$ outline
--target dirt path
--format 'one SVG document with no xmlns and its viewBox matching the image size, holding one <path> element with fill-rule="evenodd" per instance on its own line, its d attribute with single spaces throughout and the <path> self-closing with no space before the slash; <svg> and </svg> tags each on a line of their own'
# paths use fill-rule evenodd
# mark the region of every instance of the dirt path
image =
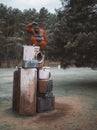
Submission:
<svg viewBox="0 0 97 130">
<path fill-rule="evenodd" d="M 85 69 L 83 68 L 78 69 L 74 68 L 63 70 L 58 70 L 57 68 L 53 68 L 51 69 L 54 85 L 53 91 L 56 98 L 55 110 L 54 111 L 37 114 L 33 116 L 21 116 L 16 113 L 13 112 L 11 108 L 12 104 L 12 95 L 13 69 L 0 69 L 0 119 L 0 130 L 97 130 L 97 71 L 92 70 L 88 68 Z"/>
</svg>

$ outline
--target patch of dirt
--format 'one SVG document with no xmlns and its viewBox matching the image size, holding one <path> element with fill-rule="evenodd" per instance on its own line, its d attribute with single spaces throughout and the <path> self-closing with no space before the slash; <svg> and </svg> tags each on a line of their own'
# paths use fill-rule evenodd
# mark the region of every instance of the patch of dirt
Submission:
<svg viewBox="0 0 97 130">
<path fill-rule="evenodd" d="M 32 116 L 22 116 L 12 111 L 11 107 L 10 109 L 11 101 L 11 99 L 9 103 L 9 101 L 5 101 L 5 102 L 0 109 L 0 116 L 1 118 L 0 123 L 0 128 L 4 128 L 2 129 L 6 130 L 6 126 L 7 128 L 9 127 L 9 130 L 13 130 L 13 127 L 16 130 L 28 130 L 32 129 L 39 130 L 43 129 L 45 130 L 49 128 L 52 130 L 55 129 L 55 130 L 59 130 L 59 125 L 61 128 L 61 130 L 65 130 L 63 129 L 66 128 L 66 130 L 73 130 L 72 127 L 72 126 L 77 130 L 77 125 L 80 124 L 76 122 L 78 117 L 79 122 L 83 122 L 82 121 L 87 119 L 85 118 L 84 118 L 83 114 L 81 115 L 84 109 L 84 105 L 86 105 L 79 99 L 81 98 L 70 96 L 72 97 L 66 98 L 62 97 L 56 98 L 55 109 L 54 111 L 50 111 L 42 113 L 37 113 L 36 115 Z M 83 119 L 81 121 L 82 117 Z M 9 126 L 7 126 L 8 124 Z M 4 127 L 5 125 L 5 129 Z M 78 130 L 80 130 L 79 128 Z M 80 120 L 79 119 L 80 117 Z M 69 128 L 70 127 L 72 128 Z"/>
<path fill-rule="evenodd" d="M 61 68 L 61 70 L 53 69 L 53 70 L 52 74 L 54 83 L 54 87 L 53 91 L 55 96 L 55 110 L 42 113 L 38 113 L 32 116 L 25 116 L 19 115 L 19 114 L 12 111 L 12 90 L 13 80 L 12 82 L 13 76 L 13 71 L 9 70 L 5 69 L 7 70 L 1 70 L 4 72 L 2 77 L 2 75 L 1 74 L 0 85 L 0 130 L 97 130 L 97 71 L 94 71 L 90 69 L 74 69 L 68 70 L 68 69 L 63 71 Z M 9 78 L 6 76 L 10 74 Z M 5 80 L 5 76 L 7 77 Z"/>
</svg>

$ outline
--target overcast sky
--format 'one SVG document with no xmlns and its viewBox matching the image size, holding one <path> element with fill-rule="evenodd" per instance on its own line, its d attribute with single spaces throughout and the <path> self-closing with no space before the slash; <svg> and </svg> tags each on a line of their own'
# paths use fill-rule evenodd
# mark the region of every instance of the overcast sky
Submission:
<svg viewBox="0 0 97 130">
<path fill-rule="evenodd" d="M 42 7 L 46 7 L 45 8 L 49 10 L 47 11 L 54 13 L 55 9 L 57 9 L 61 7 L 61 3 L 60 0 L 0 0 L 0 3 L 4 3 L 3 4 L 8 6 L 6 7 L 10 7 L 11 6 L 13 8 L 17 8 L 23 11 L 25 9 L 29 9 L 29 8 L 33 9 L 34 7 L 38 12 Z"/>
</svg>

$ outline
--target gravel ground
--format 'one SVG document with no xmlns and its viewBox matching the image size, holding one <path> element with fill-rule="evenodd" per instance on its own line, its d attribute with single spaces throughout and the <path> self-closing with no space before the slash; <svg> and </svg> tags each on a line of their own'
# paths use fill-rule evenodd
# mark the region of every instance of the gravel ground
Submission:
<svg viewBox="0 0 97 130">
<path fill-rule="evenodd" d="M 90 68 L 70 68 L 63 70 L 65 69 L 59 69 L 55 68 L 51 68 L 51 72 L 53 81 L 53 92 L 55 96 L 56 103 L 55 104 L 55 109 L 54 111 L 37 114 L 33 116 L 21 116 L 17 114 L 12 111 L 12 95 L 13 77 L 13 73 L 14 69 L 0 69 L 0 130 L 97 130 L 97 70 L 93 70 Z"/>
</svg>

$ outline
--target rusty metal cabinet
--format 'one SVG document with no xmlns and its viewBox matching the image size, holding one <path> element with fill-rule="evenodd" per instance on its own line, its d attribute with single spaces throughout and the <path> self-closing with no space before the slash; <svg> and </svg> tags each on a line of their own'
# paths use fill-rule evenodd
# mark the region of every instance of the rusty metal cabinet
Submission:
<svg viewBox="0 0 97 130">
<path fill-rule="evenodd" d="M 36 113 L 36 97 L 37 81 L 37 71 L 34 67 L 34 69 L 27 69 L 19 68 L 17 72 L 14 72 L 14 78 L 13 93 L 13 110 L 15 110 L 19 112 L 20 114 L 27 115 L 31 115 Z"/>
</svg>

